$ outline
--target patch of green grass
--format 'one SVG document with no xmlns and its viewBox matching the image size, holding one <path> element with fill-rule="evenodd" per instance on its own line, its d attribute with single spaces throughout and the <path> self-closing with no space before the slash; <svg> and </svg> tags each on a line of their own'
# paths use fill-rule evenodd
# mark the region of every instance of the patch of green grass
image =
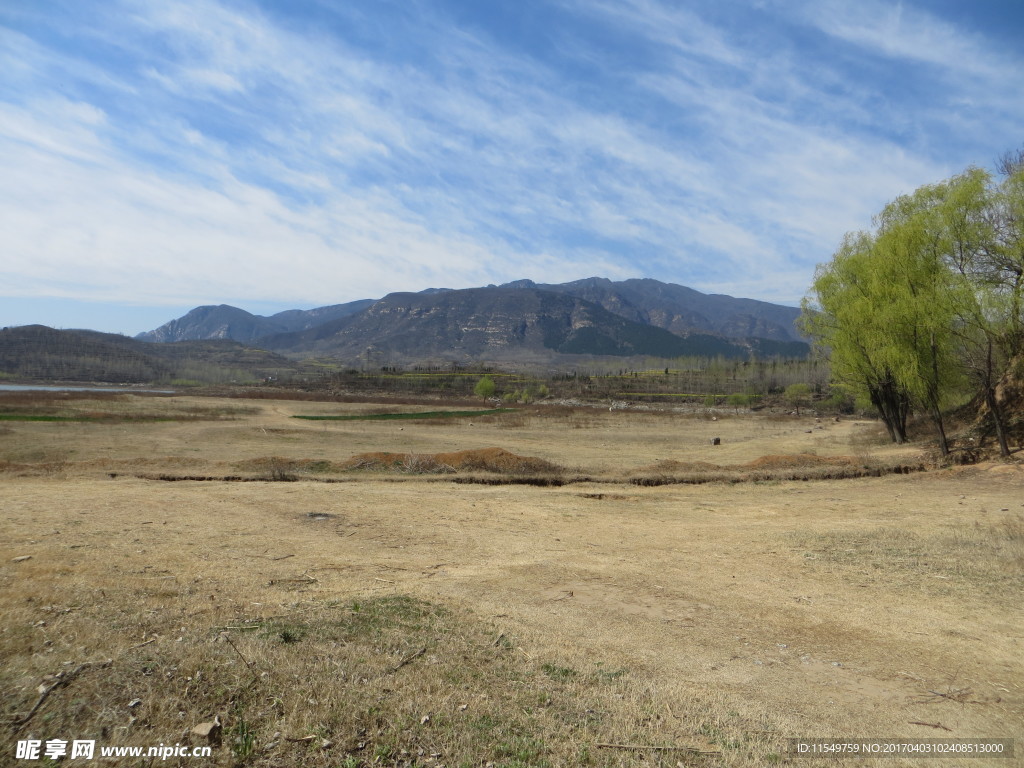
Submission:
<svg viewBox="0 0 1024 768">
<path fill-rule="evenodd" d="M 536 768 L 542 768 L 551 764 L 541 756 L 545 753 L 545 745 L 541 740 L 522 735 L 516 735 L 496 745 L 494 752 L 496 757 L 502 762 L 497 763 L 504 768 L 525 768 L 529 766 Z"/>
<path fill-rule="evenodd" d="M 239 717 L 229 731 L 231 752 L 237 762 L 241 764 L 248 760 L 255 750 L 256 740 L 256 735 L 251 725 L 244 718 Z"/>
<path fill-rule="evenodd" d="M 326 415 L 294 415 L 293 418 L 309 420 L 334 420 L 338 421 L 361 420 L 395 420 L 452 418 L 482 416 L 508 412 L 515 409 L 500 408 L 496 409 L 456 411 L 438 411 L 416 412 L 364 414 Z"/>
<path fill-rule="evenodd" d="M 576 676 L 576 671 L 567 667 L 562 667 L 548 663 L 544 663 L 541 668 L 544 673 L 553 680 L 560 680 L 562 681 L 570 679 Z"/>
</svg>

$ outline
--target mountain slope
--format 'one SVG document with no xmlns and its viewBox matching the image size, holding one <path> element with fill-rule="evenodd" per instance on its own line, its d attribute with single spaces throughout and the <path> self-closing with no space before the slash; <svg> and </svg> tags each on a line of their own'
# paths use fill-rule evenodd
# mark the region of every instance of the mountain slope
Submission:
<svg viewBox="0 0 1024 768">
<path fill-rule="evenodd" d="M 802 341 L 801 337 L 794 324 L 800 313 L 799 309 L 760 301 L 713 294 L 705 294 L 684 286 L 648 279 L 632 279 L 614 282 L 605 278 L 595 277 L 562 284 L 535 284 L 536 288 L 565 293 L 597 303 L 612 312 L 628 319 L 679 333 L 698 331 L 736 338 L 758 337 L 778 341 Z M 525 287 L 529 281 L 518 281 L 508 285 Z"/>
<path fill-rule="evenodd" d="M 318 355 L 399 364 L 430 358 L 467 361 L 476 360 L 544 359 L 560 354 L 673 357 L 693 355 L 723 355 L 729 357 L 747 357 L 753 350 L 761 354 L 805 354 L 805 345 L 781 345 L 770 341 L 740 342 L 706 334 L 677 335 L 655 326 L 634 322 L 580 297 L 519 284 L 510 286 L 445 291 L 437 293 L 392 293 L 362 312 L 302 332 L 264 337 L 257 342 L 259 346 L 290 355 Z"/>
<path fill-rule="evenodd" d="M 208 339 L 227 339 L 247 343 L 266 335 L 304 330 L 360 311 L 373 304 L 373 300 L 360 300 L 352 302 L 306 310 L 287 310 L 268 317 L 253 314 L 229 305 L 208 305 L 195 308 L 180 318 L 171 321 L 154 330 L 136 335 L 137 339 L 150 342 L 169 342 Z"/>
<path fill-rule="evenodd" d="M 265 350 L 251 348 L 230 340 L 210 340 L 157 344 L 152 344 L 118 335 L 85 330 L 59 330 L 39 325 L 0 329 L 0 372 L 16 378 L 40 380 L 118 383 L 167 383 L 179 378 L 213 383 L 258 379 L 296 368 L 292 361 Z"/>
<path fill-rule="evenodd" d="M 519 290 L 536 289 L 565 294 L 598 304 L 607 310 L 628 320 L 664 329 L 684 336 L 695 332 L 713 334 L 737 339 L 760 338 L 783 342 L 803 341 L 794 324 L 801 310 L 771 303 L 722 295 L 708 295 L 684 286 L 648 279 L 634 279 L 614 282 L 605 278 L 594 277 L 562 284 L 538 284 L 528 280 L 520 280 L 498 287 Z M 197 339 L 225 338 L 248 343 L 262 337 L 305 330 L 362 312 L 374 304 L 374 300 L 361 300 L 309 310 L 288 310 L 265 318 L 228 305 L 198 307 L 180 318 L 136 337 L 143 340 L 164 342 Z M 427 296 L 449 293 L 452 289 L 428 289 L 417 294 Z"/>
</svg>

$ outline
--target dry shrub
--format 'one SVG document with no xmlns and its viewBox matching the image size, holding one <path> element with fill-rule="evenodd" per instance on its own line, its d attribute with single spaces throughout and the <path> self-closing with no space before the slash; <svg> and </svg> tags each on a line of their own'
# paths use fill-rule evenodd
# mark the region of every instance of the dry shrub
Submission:
<svg viewBox="0 0 1024 768">
<path fill-rule="evenodd" d="M 788 455 L 766 455 L 745 464 L 743 466 L 752 469 L 791 469 L 830 466 L 850 466 L 856 463 L 854 459 L 844 456 L 822 457 L 810 454 Z"/>
<path fill-rule="evenodd" d="M 315 474 L 335 471 L 339 471 L 342 467 L 326 460 L 304 459 L 293 459 L 277 456 L 260 457 L 239 462 L 234 465 L 236 469 L 245 472 L 254 472 L 273 480 L 295 479 L 299 474 Z"/>
<path fill-rule="evenodd" d="M 555 473 L 562 471 L 560 467 L 546 460 L 537 457 L 521 456 L 499 448 L 488 448 L 437 454 L 436 458 L 458 470 L 469 471 L 473 470 L 495 472 L 505 474 Z"/>
<path fill-rule="evenodd" d="M 358 454 L 342 464 L 342 468 L 428 473 L 479 471 L 508 474 L 560 473 L 562 468 L 541 458 L 521 456 L 499 448 L 487 448 L 435 454 L 410 454 L 377 452 Z"/>
</svg>

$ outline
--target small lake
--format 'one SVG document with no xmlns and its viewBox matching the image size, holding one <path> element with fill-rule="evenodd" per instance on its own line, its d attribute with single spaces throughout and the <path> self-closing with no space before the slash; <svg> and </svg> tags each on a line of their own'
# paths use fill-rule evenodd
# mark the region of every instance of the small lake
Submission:
<svg viewBox="0 0 1024 768">
<path fill-rule="evenodd" d="M 0 392 L 9 391 L 43 391 L 66 392 L 120 392 L 129 393 L 136 392 L 170 394 L 174 394 L 176 390 L 138 388 L 130 387 L 91 387 L 48 385 L 18 385 L 0 384 Z"/>
</svg>

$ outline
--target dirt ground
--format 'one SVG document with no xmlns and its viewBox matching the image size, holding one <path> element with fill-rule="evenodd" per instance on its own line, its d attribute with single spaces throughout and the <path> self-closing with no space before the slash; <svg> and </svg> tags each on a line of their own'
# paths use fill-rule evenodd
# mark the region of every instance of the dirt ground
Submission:
<svg viewBox="0 0 1024 768">
<path fill-rule="evenodd" d="M 132 584 L 160 610 L 179 605 L 184 629 L 202 625 L 200 597 L 250 620 L 268 619 L 299 603 L 401 595 L 452 608 L 513 638 L 524 663 L 547 659 L 569 670 L 621 669 L 658 713 L 658 737 L 716 752 L 701 758 L 607 748 L 593 759 L 656 764 L 763 765 L 786 761 L 786 737 L 905 738 L 1017 738 L 1018 757 L 970 764 L 1019 765 L 1024 745 L 1024 466 L 993 464 L 873 478 L 803 482 L 781 481 L 647 487 L 612 481 L 547 486 L 458 484 L 448 476 L 352 474 L 333 482 L 166 482 L 134 476 L 155 471 L 210 472 L 263 456 L 340 462 L 362 451 L 433 453 L 493 447 L 540 458 L 597 479 L 618 477 L 663 460 L 737 464 L 780 453 L 915 461 L 921 446 L 887 447 L 873 422 L 738 414 L 674 414 L 588 409 L 541 409 L 498 417 L 418 421 L 302 421 L 292 415 L 335 414 L 371 406 L 231 400 L 223 405 L 253 410 L 219 421 L 9 423 L 0 426 L 0 458 L 10 463 L 0 475 L 0 604 L 20 628 L 8 624 L 4 683 L 12 688 L 9 714 L 27 710 L 47 660 L 38 658 L 61 631 L 60 620 L 36 615 L 25 604 L 80 606 L 102 585 Z M 128 630 L 119 636 L 61 639 L 62 654 L 48 666 L 108 658 L 137 643 L 174 644 L 173 636 Z M 735 750 L 698 723 L 730 721 L 751 740 L 745 750 Z M 123 406 L 178 411 L 210 402 L 175 398 Z M 550 756 L 506 764 L 562 764 Z M 621 743 L 642 737 L 634 724 Z M 70 694 L 41 708 L 67 706 Z M 961 761 L 931 759 L 925 765 L 952 765 Z M 9 638 L 22 631 L 24 648 Z M 187 712 L 189 724 L 206 714 Z"/>
</svg>

